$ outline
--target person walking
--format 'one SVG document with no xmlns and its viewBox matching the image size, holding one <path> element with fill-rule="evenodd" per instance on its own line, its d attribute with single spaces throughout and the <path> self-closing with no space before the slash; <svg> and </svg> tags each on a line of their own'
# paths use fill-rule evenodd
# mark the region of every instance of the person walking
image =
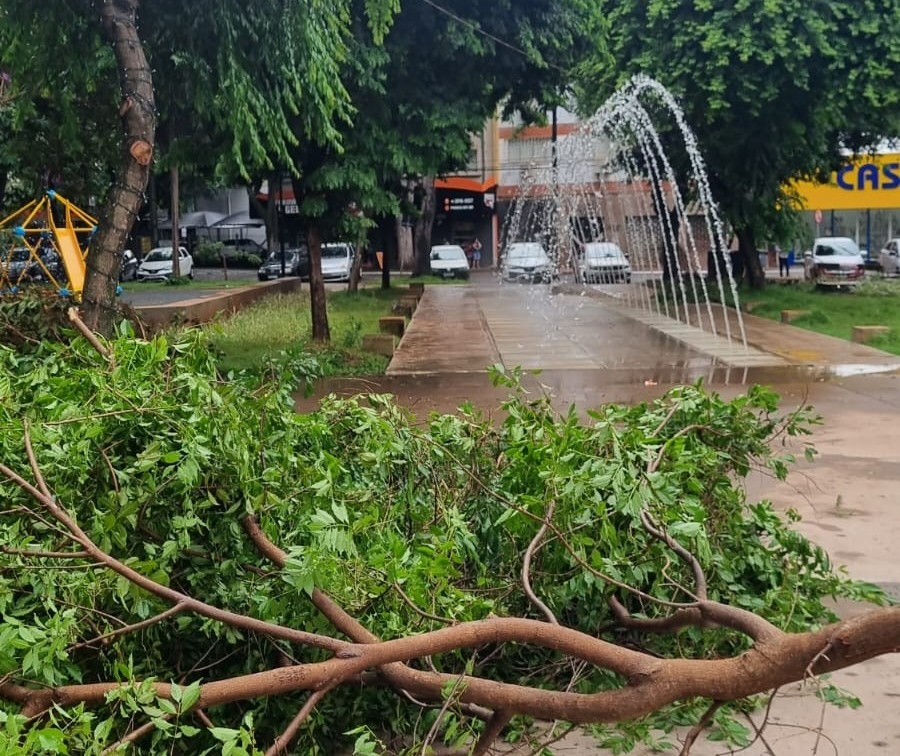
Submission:
<svg viewBox="0 0 900 756">
<path fill-rule="evenodd" d="M 782 250 L 776 243 L 775 248 L 778 256 L 779 272 L 779 276 L 781 277 L 790 278 L 790 266 L 791 262 L 790 258 L 790 254 L 788 250 Z"/>
<path fill-rule="evenodd" d="M 480 268 L 480 264 L 482 249 L 482 245 L 479 239 L 475 238 L 471 245 L 472 253 L 472 267 L 476 269 Z"/>
</svg>

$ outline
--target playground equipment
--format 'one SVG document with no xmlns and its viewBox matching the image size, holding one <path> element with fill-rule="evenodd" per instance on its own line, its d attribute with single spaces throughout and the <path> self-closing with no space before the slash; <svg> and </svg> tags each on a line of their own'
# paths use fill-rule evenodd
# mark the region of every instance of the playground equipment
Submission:
<svg viewBox="0 0 900 756">
<path fill-rule="evenodd" d="M 91 238 L 97 227 L 97 220 L 51 189 L 43 198 L 34 200 L 0 221 L 0 293 L 18 293 L 25 284 L 42 284 L 54 287 L 61 296 L 71 296 L 78 300 L 83 290 L 86 270 L 85 259 Z"/>
</svg>

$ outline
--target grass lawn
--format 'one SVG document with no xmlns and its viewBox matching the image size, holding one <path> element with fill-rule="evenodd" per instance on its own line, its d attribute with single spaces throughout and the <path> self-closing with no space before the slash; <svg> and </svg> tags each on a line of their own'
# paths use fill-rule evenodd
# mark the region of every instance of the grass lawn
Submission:
<svg viewBox="0 0 900 756">
<path fill-rule="evenodd" d="M 311 342 L 311 321 L 309 297 L 307 292 L 270 296 L 228 318 L 206 326 L 220 355 L 219 364 L 223 370 L 237 370 L 255 367 L 282 352 L 306 352 L 314 355 L 319 361 L 324 375 L 359 375 L 383 373 L 388 363 L 387 358 L 362 352 L 361 347 L 363 334 L 378 332 L 378 318 L 390 314 L 391 307 L 399 293 L 395 290 L 383 291 L 379 288 L 367 288 L 353 294 L 343 291 L 329 292 L 327 304 L 331 343 L 325 347 Z"/>
<path fill-rule="evenodd" d="M 160 281 L 128 281 L 120 284 L 125 292 L 155 291 L 161 288 L 171 287 L 181 291 L 221 289 L 233 289 L 251 286 L 256 283 L 256 279 L 232 280 L 228 281 L 220 280 L 196 280 L 184 279 L 184 281 L 177 284 L 170 284 Z"/>
<path fill-rule="evenodd" d="M 786 309 L 807 310 L 809 314 L 792 321 L 791 325 L 850 341 L 853 325 L 883 325 L 891 328 L 889 334 L 870 340 L 869 345 L 887 352 L 900 355 L 900 280 L 873 278 L 853 290 L 817 289 L 810 284 L 788 285 L 769 284 L 762 290 L 741 289 L 740 296 L 742 303 L 756 303 L 752 311 L 752 315 L 779 320 L 781 311 Z"/>
</svg>

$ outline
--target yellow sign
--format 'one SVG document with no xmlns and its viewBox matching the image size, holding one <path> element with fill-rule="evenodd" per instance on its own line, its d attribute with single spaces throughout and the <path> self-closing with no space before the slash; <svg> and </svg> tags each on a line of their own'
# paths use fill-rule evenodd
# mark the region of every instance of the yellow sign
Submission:
<svg viewBox="0 0 900 756">
<path fill-rule="evenodd" d="M 900 208 L 900 154 L 893 153 L 859 158 L 832 173 L 829 184 L 821 184 L 810 182 L 798 182 L 793 186 L 799 196 L 802 207 L 807 210 L 845 210 L 890 209 Z"/>
</svg>

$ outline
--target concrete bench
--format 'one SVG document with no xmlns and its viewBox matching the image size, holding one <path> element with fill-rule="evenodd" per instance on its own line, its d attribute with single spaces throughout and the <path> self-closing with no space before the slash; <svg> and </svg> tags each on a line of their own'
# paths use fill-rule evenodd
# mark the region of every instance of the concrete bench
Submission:
<svg viewBox="0 0 900 756">
<path fill-rule="evenodd" d="M 401 338 L 405 334 L 406 318 L 402 316 L 388 316 L 379 318 L 379 332 L 386 333 Z"/>
<path fill-rule="evenodd" d="M 394 334 L 382 333 L 377 334 L 364 334 L 362 347 L 364 351 L 389 357 L 393 356 L 396 344 L 396 340 Z"/>
<path fill-rule="evenodd" d="M 790 323 L 802 317 L 810 314 L 810 311 L 806 310 L 782 310 L 780 316 L 781 323 Z"/>
<path fill-rule="evenodd" d="M 890 327 L 877 325 L 875 326 L 852 326 L 852 340 L 854 343 L 865 344 L 877 336 L 886 334 L 890 332 Z"/>
</svg>

